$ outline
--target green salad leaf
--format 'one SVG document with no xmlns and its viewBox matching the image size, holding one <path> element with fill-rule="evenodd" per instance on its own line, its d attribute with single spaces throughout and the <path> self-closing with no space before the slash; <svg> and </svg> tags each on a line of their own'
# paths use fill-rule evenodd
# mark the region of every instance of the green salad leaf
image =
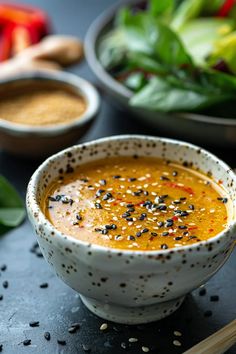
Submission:
<svg viewBox="0 0 236 354">
<path fill-rule="evenodd" d="M 211 13 L 220 9 L 224 0 L 213 0 L 210 4 L 204 0 L 150 0 L 146 10 L 139 10 L 127 7 L 122 8 L 118 13 L 115 20 L 113 29 L 101 38 L 98 48 L 98 56 L 101 63 L 106 70 L 134 93 L 130 101 L 130 105 L 163 112 L 186 111 L 194 111 L 214 108 L 221 102 L 232 104 L 236 96 L 236 77 L 232 74 L 236 72 L 236 21 L 233 17 L 231 11 L 229 18 L 206 17 Z M 224 61 L 222 72 L 217 66 L 219 59 Z M 224 73 L 228 68 L 232 73 Z"/>
<path fill-rule="evenodd" d="M 0 234 L 4 232 L 7 227 L 15 227 L 19 225 L 24 219 L 25 215 L 25 210 L 24 205 L 20 197 L 17 192 L 14 188 L 4 177 L 0 175 Z"/>
</svg>

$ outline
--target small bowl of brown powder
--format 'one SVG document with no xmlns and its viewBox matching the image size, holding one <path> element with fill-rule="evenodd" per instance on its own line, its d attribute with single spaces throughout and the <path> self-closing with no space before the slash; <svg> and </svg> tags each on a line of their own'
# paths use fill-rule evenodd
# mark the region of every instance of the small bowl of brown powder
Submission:
<svg viewBox="0 0 236 354">
<path fill-rule="evenodd" d="M 72 74 L 64 72 L 28 72 L 15 77 L 0 81 L 0 148 L 13 153 L 26 156 L 46 156 L 58 151 L 75 143 L 82 137 L 89 128 L 98 111 L 100 103 L 99 96 L 95 88 L 87 81 Z"/>
</svg>

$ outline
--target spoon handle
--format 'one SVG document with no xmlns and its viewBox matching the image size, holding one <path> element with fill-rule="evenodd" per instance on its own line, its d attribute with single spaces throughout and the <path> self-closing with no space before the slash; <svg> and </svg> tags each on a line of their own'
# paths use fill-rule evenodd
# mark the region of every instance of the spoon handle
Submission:
<svg viewBox="0 0 236 354">
<path fill-rule="evenodd" d="M 190 349 L 184 352 L 183 354 L 223 354 L 228 349 L 236 343 L 236 320 L 235 320 L 230 323 L 215 333 L 199 343 Z"/>
</svg>

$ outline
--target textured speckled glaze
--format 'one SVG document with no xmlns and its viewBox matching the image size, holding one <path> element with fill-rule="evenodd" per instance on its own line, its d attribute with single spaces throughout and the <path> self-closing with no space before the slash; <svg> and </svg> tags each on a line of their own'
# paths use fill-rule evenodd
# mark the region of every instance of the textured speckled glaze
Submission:
<svg viewBox="0 0 236 354">
<path fill-rule="evenodd" d="M 79 292 L 84 303 L 92 312 L 106 319 L 117 322 L 131 324 L 149 322 L 163 318 L 175 311 L 181 304 L 185 295 L 205 282 L 222 266 L 229 256 L 233 248 L 236 231 L 236 177 L 232 170 L 215 156 L 196 146 L 174 140 L 153 137 L 128 135 L 105 138 L 69 148 L 49 158 L 39 167 L 30 180 L 27 193 L 27 207 L 29 218 L 35 230 L 40 247 L 45 258 L 62 280 L 72 288 Z M 159 251 L 138 251 L 111 249 L 77 240 L 56 230 L 40 210 L 40 202 L 48 185 L 61 174 L 83 163 L 94 160 L 111 156 L 134 155 L 160 157 L 189 165 L 213 176 L 214 180 L 221 180 L 232 201 L 232 220 L 228 228 L 216 236 L 206 241 L 189 246 Z"/>
</svg>

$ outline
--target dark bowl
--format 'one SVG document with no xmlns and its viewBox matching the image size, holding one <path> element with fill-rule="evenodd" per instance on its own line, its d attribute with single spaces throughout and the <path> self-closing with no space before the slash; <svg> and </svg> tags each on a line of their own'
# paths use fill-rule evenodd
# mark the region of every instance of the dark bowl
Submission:
<svg viewBox="0 0 236 354">
<path fill-rule="evenodd" d="M 105 11 L 93 22 L 88 31 L 85 40 L 85 54 L 90 67 L 98 79 L 104 90 L 121 108 L 127 110 L 140 120 L 150 125 L 154 128 L 153 133 L 161 134 L 160 132 L 180 138 L 189 140 L 195 143 L 221 147 L 236 147 L 236 119 L 232 118 L 225 118 L 193 113 L 182 113 L 166 114 L 145 109 L 136 108 L 129 106 L 129 101 L 133 93 L 117 81 L 104 69 L 99 61 L 97 53 L 100 39 L 113 27 L 114 17 L 118 9 L 125 5 L 136 5 L 144 2 L 139 0 L 128 0 L 121 1 Z"/>
</svg>

